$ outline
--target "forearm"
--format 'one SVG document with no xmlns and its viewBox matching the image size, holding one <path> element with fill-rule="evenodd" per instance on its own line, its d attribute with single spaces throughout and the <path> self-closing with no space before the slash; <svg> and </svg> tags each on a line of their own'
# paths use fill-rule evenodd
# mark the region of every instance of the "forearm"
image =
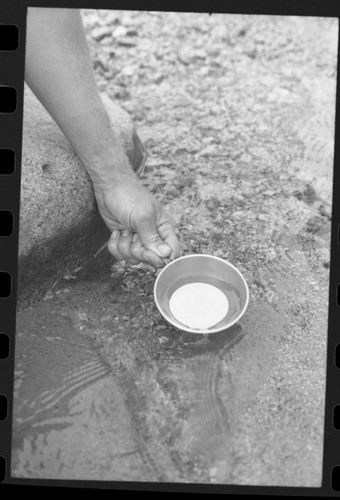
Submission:
<svg viewBox="0 0 340 500">
<path fill-rule="evenodd" d="M 127 156 L 113 133 L 108 116 L 101 100 L 94 77 L 85 35 L 79 11 L 72 9 L 28 8 L 25 78 L 28 85 L 58 124 L 87 170 L 94 184 L 113 182 L 117 173 L 129 168 Z"/>
</svg>

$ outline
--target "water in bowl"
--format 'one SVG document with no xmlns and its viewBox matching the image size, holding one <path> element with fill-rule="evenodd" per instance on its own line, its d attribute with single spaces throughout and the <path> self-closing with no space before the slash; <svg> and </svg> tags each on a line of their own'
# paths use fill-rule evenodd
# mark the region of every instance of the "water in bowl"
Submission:
<svg viewBox="0 0 340 500">
<path fill-rule="evenodd" d="M 169 308 L 172 314 L 177 320 L 188 328 L 197 329 L 207 329 L 213 327 L 225 318 L 229 309 L 229 302 L 225 294 L 217 287 L 211 284 L 202 282 L 192 282 L 179 287 L 171 296 L 169 303 Z"/>
</svg>

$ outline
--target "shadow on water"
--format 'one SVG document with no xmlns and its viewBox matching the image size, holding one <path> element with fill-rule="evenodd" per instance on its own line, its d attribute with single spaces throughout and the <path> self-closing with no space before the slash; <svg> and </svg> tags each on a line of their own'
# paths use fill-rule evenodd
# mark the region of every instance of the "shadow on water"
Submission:
<svg viewBox="0 0 340 500">
<path fill-rule="evenodd" d="M 180 332 L 178 336 L 178 345 L 183 348 L 183 357 L 189 357 L 206 353 L 217 353 L 215 354 L 221 356 L 241 341 L 244 335 L 244 332 L 241 326 L 238 324 L 232 326 L 232 327 L 221 332 L 206 334 L 193 334 L 185 332 Z"/>
</svg>

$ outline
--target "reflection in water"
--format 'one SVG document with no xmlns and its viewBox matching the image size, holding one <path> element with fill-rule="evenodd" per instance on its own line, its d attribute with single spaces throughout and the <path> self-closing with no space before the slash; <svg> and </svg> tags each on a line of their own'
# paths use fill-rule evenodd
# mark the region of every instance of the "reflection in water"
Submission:
<svg viewBox="0 0 340 500">
<path fill-rule="evenodd" d="M 219 482 L 228 482 L 232 468 L 233 450 L 230 429 L 232 417 L 232 385 L 226 361 L 228 351 L 242 339 L 243 333 L 240 325 L 235 325 L 227 331 L 208 335 L 200 335 L 180 332 L 177 338 L 177 348 L 170 362 L 157 372 L 157 381 L 164 392 L 171 394 L 172 402 L 177 411 L 174 424 L 177 428 L 177 436 L 173 434 L 171 443 L 172 453 L 179 457 L 179 461 L 189 467 L 192 480 Z M 219 387 L 222 378 L 224 388 L 229 386 L 230 390 L 221 395 Z M 176 417 L 181 421 L 176 423 Z"/>
</svg>

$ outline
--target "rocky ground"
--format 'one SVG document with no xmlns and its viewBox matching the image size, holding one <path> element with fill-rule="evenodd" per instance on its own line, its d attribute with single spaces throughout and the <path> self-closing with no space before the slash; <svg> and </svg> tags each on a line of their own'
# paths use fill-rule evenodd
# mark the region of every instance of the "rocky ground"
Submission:
<svg viewBox="0 0 340 500">
<path fill-rule="evenodd" d="M 99 87 L 131 114 L 150 155 L 144 177 L 145 185 L 162 201 L 176 219 L 183 253 L 207 253 L 227 259 L 241 270 L 249 284 L 251 293 L 249 309 L 239 325 L 230 332 L 201 339 L 174 331 L 160 316 L 152 299 L 154 275 L 141 269 L 130 270 L 103 253 L 81 270 L 68 270 L 42 303 L 21 312 L 17 319 L 16 396 L 12 474 L 18 477 L 42 477 L 292 486 L 321 486 L 325 383 L 335 107 L 337 28 L 336 19 L 261 16 L 97 11 L 82 12 Z"/>
</svg>

